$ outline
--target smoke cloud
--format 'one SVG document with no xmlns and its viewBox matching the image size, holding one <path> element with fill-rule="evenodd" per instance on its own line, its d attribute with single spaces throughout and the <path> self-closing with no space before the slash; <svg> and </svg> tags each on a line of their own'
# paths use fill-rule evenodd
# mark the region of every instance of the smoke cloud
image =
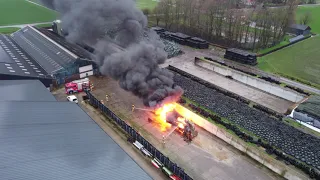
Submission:
<svg viewBox="0 0 320 180">
<path fill-rule="evenodd" d="M 120 87 L 143 99 L 144 104 L 148 106 L 155 106 L 167 101 L 175 101 L 182 95 L 183 91 L 180 87 L 174 85 L 173 74 L 167 70 L 159 67 L 159 65 L 164 63 L 167 57 L 163 44 L 159 37 L 154 31 L 147 29 L 147 17 L 136 6 L 135 1 L 131 0 L 41 0 L 44 5 L 57 11 L 61 14 L 62 26 L 63 30 L 67 33 L 66 40 L 77 43 L 84 43 L 95 47 L 94 59 L 100 66 L 101 73 L 119 81 Z"/>
</svg>

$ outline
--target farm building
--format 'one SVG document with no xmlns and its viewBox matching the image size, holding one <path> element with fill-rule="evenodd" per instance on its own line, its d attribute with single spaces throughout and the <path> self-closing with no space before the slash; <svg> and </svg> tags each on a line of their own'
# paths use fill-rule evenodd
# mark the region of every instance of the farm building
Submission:
<svg viewBox="0 0 320 180">
<path fill-rule="evenodd" d="M 311 28 L 309 26 L 305 25 L 298 24 L 294 24 L 290 26 L 288 30 L 289 33 L 299 36 L 300 35 L 309 35 L 311 32 Z"/>
<path fill-rule="evenodd" d="M 50 86 L 50 84 L 57 85 L 63 84 L 72 80 L 81 78 L 92 75 L 96 72 L 97 67 L 94 62 L 90 58 L 90 53 L 77 45 L 66 42 L 63 37 L 57 35 L 50 30 L 28 26 L 8 36 L 2 35 L 3 42 L 8 44 L 7 49 L 5 51 L 7 61 L 10 61 L 13 66 L 21 66 L 25 63 L 26 66 L 22 67 L 22 73 L 24 76 L 20 78 L 16 78 L 18 71 L 12 72 L 4 79 L 30 79 L 30 76 L 34 77 L 34 75 L 27 70 L 35 70 L 40 78 L 51 79 L 51 83 L 43 83 L 47 86 Z M 11 53 L 16 53 L 16 55 L 12 57 Z M 11 51 L 8 47 L 10 45 Z M 39 70 L 42 73 L 38 73 Z M 15 76 L 9 76 L 14 74 Z"/>
<path fill-rule="evenodd" d="M 152 178 L 107 134 L 76 104 L 71 102 L 58 102 L 39 80 L 2 80 L 0 83 L 0 127 L 1 131 L 0 136 L 0 156 L 1 162 L 0 175 L 1 179 L 58 179 L 62 180 L 77 179 L 132 179 L 151 180 Z"/>
<path fill-rule="evenodd" d="M 293 118 L 297 120 L 302 121 L 309 124 L 313 125 L 315 127 L 320 128 L 320 96 L 314 95 L 313 95 L 306 101 L 302 103 L 294 110 L 293 114 Z"/>
<path fill-rule="evenodd" d="M 17 79 L 15 80 L 24 79 L 39 79 L 42 83 L 48 87 L 52 84 L 53 79 L 40 64 L 36 61 L 23 49 L 13 40 L 11 36 L 3 35 L 0 34 L 0 80 L 6 80 Z"/>
</svg>

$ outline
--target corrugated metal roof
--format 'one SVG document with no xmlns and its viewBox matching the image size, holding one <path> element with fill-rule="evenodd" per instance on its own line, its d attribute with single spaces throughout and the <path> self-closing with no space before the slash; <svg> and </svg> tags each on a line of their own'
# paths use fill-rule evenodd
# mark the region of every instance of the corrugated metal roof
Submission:
<svg viewBox="0 0 320 180">
<path fill-rule="evenodd" d="M 13 39 L 26 51 L 45 69 L 48 74 L 53 74 L 54 72 L 66 67 L 70 64 L 75 62 L 77 58 L 75 58 L 69 54 L 52 42 L 47 38 L 42 35 L 35 29 L 28 26 L 12 34 Z"/>
<path fill-rule="evenodd" d="M 0 101 L 56 101 L 56 100 L 49 90 L 47 90 L 43 84 L 38 80 L 1 80 L 0 83 Z"/>
<path fill-rule="evenodd" d="M 89 61 L 92 57 L 89 52 L 88 52 L 84 49 L 76 44 L 73 44 L 66 41 L 65 38 L 58 35 L 54 33 L 54 32 L 44 28 L 39 28 L 35 27 L 36 29 L 54 41 L 70 51 L 81 58 L 88 59 Z"/>
<path fill-rule="evenodd" d="M 27 53 L 9 36 L 4 35 L 0 35 L 0 74 L 5 74 L 22 76 L 35 77 L 45 78 L 47 75 L 46 71 Z"/>
<path fill-rule="evenodd" d="M 65 180 L 100 179 L 137 179 L 142 180 L 151 179 L 104 131 L 76 104 L 68 102 L 0 102 L 0 175 L 1 179 L 22 179 L 26 180 L 30 179 L 34 180 L 53 179 Z"/>
</svg>

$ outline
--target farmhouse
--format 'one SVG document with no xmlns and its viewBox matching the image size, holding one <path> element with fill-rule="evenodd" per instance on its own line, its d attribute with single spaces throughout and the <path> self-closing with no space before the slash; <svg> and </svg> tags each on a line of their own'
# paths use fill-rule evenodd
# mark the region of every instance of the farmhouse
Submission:
<svg viewBox="0 0 320 180">
<path fill-rule="evenodd" d="M 309 26 L 305 25 L 298 24 L 294 24 L 290 26 L 288 30 L 288 32 L 294 34 L 298 36 L 301 35 L 306 35 L 310 34 L 311 30 L 311 28 Z"/>
</svg>

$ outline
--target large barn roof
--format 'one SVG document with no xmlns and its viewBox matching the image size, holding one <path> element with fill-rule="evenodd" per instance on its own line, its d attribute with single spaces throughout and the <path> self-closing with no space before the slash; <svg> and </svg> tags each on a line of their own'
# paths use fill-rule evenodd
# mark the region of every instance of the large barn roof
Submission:
<svg viewBox="0 0 320 180">
<path fill-rule="evenodd" d="M 57 43 L 70 51 L 76 55 L 80 58 L 90 60 L 91 58 L 91 56 L 89 52 L 88 52 L 83 48 L 76 44 L 70 43 L 65 40 L 64 37 L 62 37 L 54 33 L 54 32 L 44 28 L 36 28 L 35 26 L 36 29 L 48 37 L 53 40 Z"/>
<path fill-rule="evenodd" d="M 16 75 L 21 76 L 25 76 L 38 77 L 42 78 L 47 76 L 47 72 L 27 53 L 9 36 L 0 34 L 0 74 Z"/>
<path fill-rule="evenodd" d="M 0 86 L 0 93 L 7 93 L 7 99 L 0 99 L 0 175 L 1 179 L 52 179 L 67 180 L 106 179 L 130 179 L 149 180 L 152 178 L 144 171 L 89 117 L 76 103 L 66 102 L 51 101 L 52 95 L 44 92 L 40 93 L 39 86 L 32 83 L 28 86 L 26 82 L 20 81 L 21 84 L 17 81 L 11 83 L 7 81 Z M 32 88 L 37 95 L 30 94 L 30 97 L 26 97 L 26 90 L 29 92 Z M 8 92 L 10 87 L 3 91 L 4 86 L 15 86 L 12 92 Z M 41 101 L 42 98 L 49 101 Z M 44 86 L 41 89 L 46 90 Z"/>
<path fill-rule="evenodd" d="M 0 101 L 57 101 L 47 88 L 38 80 L 1 80 L 0 83 Z"/>
<path fill-rule="evenodd" d="M 33 27 L 28 26 L 16 32 L 11 35 L 14 40 L 30 55 L 43 67 L 48 74 L 53 74 L 57 71 L 61 69 L 65 68 L 70 64 L 75 62 L 79 57 L 71 52 L 49 38 Z"/>
</svg>

